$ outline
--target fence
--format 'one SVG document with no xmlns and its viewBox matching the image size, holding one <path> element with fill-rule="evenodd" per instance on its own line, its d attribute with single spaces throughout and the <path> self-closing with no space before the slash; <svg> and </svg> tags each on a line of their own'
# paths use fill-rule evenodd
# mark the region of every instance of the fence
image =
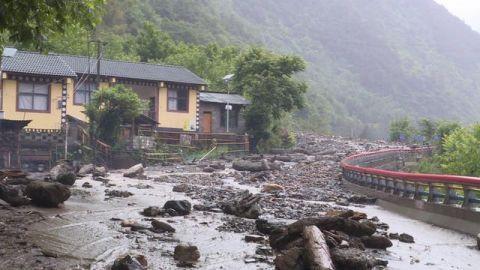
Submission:
<svg viewBox="0 0 480 270">
<path fill-rule="evenodd" d="M 242 135 L 222 133 L 207 133 L 183 132 L 155 131 L 153 135 L 158 143 L 170 145 L 179 145 L 187 147 L 199 148 L 203 148 L 208 147 L 213 145 L 226 147 L 229 149 L 228 152 L 248 152 L 250 147 L 248 135 Z"/>
</svg>

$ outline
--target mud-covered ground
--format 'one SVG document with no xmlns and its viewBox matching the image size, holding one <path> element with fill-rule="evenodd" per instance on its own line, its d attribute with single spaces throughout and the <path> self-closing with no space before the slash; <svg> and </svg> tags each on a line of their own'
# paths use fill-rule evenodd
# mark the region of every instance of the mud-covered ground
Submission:
<svg viewBox="0 0 480 270">
<path fill-rule="evenodd" d="M 148 167 L 145 172 L 146 179 L 123 178 L 121 171 L 111 171 L 104 181 L 95 181 L 90 174 L 77 180 L 72 188 L 72 197 L 59 208 L 48 209 L 31 206 L 18 207 L 0 206 L 0 269 L 109 269 L 115 259 L 126 254 L 140 254 L 145 256 L 150 269 L 177 269 L 177 263 L 173 258 L 173 251 L 178 242 L 189 242 L 198 247 L 201 257 L 196 265 L 197 269 L 274 269 L 272 251 L 266 240 L 258 243 L 247 243 L 244 239 L 247 234 L 260 234 L 255 227 L 255 220 L 224 214 L 222 207 L 240 196 L 246 190 L 260 197 L 261 218 L 270 221 L 289 223 L 305 217 L 315 217 L 344 210 L 350 207 L 367 213 L 371 219 L 376 214 L 379 219 L 378 224 L 388 229 L 381 216 L 383 212 L 365 204 L 369 199 L 343 188 L 340 175 L 339 161 L 350 153 L 391 147 L 381 142 L 372 143 L 314 136 L 301 136 L 298 147 L 289 153 L 261 156 L 248 156 L 250 161 L 267 160 L 273 165 L 271 170 L 256 172 L 241 172 L 232 168 L 231 158 L 215 161 L 206 161 L 199 164 L 174 164 Z M 394 269 L 408 265 L 415 269 L 469 269 L 472 263 L 465 263 L 461 268 L 455 267 L 456 262 L 440 267 L 435 260 L 424 262 L 407 251 L 420 248 L 414 244 L 400 243 L 396 241 L 390 252 L 371 250 L 365 251 L 381 259 L 394 261 Z M 150 206 L 162 207 L 167 200 L 184 200 L 190 201 L 194 207 L 190 215 L 173 217 L 165 216 L 155 218 L 169 224 L 177 230 L 173 233 L 156 233 L 141 228 L 150 226 L 152 218 L 141 215 L 143 209 Z M 449 239 L 455 239 L 459 252 L 467 253 L 467 260 L 480 259 L 462 249 L 472 244 L 472 238 L 455 235 Z M 416 237 L 415 227 L 404 226 L 405 230 L 392 232 L 410 234 Z M 388 222 L 411 222 L 388 213 Z M 204 167 L 222 165 L 212 172 Z M 274 185 L 276 190 L 265 190 L 265 186 Z M 123 227 L 122 223 L 129 222 L 137 225 Z M 132 194 L 126 197 L 118 196 L 128 192 Z"/>
</svg>

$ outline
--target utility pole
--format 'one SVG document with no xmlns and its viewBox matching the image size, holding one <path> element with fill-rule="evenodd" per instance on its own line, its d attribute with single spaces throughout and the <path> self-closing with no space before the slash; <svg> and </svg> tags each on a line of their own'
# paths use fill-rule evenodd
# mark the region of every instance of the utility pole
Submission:
<svg viewBox="0 0 480 270">
<path fill-rule="evenodd" d="M 225 107 L 226 113 L 226 132 L 229 133 L 229 113 L 231 109 L 232 111 L 232 107 L 229 102 L 229 98 L 227 96 L 227 102 Z M 229 83 L 233 77 L 235 75 L 233 74 L 229 74 L 223 77 L 224 82 L 225 81 L 227 89 L 227 93 L 229 96 L 230 90 Z"/>
<path fill-rule="evenodd" d="M 97 125 L 95 117 L 93 118 L 95 119 L 91 119 L 92 122 L 90 123 L 92 132 L 91 133 L 92 146 L 93 154 L 93 159 L 94 171 L 95 173 L 97 162 L 97 131 Z M 97 48 L 97 56 L 96 75 L 96 79 L 97 91 L 100 87 L 100 65 L 102 53 L 102 47 L 103 43 L 98 39 L 93 42 L 96 42 Z"/>
</svg>

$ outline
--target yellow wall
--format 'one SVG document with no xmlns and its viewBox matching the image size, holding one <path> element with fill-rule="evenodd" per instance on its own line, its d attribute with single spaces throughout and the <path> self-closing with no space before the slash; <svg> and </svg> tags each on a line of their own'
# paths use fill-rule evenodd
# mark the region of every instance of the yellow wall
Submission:
<svg viewBox="0 0 480 270">
<path fill-rule="evenodd" d="M 83 105 L 75 105 L 74 102 L 74 88 L 73 84 L 69 84 L 67 90 L 67 114 L 83 121 L 88 122 L 88 118 L 86 116 L 83 112 L 85 109 Z M 109 87 L 109 84 L 106 82 L 101 82 L 100 84 L 100 88 Z"/>
<path fill-rule="evenodd" d="M 62 92 L 62 83 L 51 83 L 50 92 L 50 113 L 36 112 L 16 112 L 17 97 L 16 80 L 3 80 L 3 110 L 5 114 L 4 117 L 11 120 L 32 120 L 32 121 L 27 128 L 49 129 L 61 129 L 61 110 L 58 106 L 58 100 L 61 100 Z"/>
<path fill-rule="evenodd" d="M 168 128 L 176 128 L 186 130 L 190 130 L 194 131 L 196 128 L 197 92 L 198 91 L 190 89 L 189 94 L 189 109 L 188 113 L 176 112 L 168 112 L 167 107 L 167 88 L 164 87 L 159 89 L 159 100 L 158 117 L 159 127 Z"/>
</svg>

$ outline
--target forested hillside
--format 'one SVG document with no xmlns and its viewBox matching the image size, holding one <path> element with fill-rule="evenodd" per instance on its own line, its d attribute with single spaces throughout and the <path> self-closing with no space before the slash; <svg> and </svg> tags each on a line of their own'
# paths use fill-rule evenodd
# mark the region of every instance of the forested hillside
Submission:
<svg viewBox="0 0 480 270">
<path fill-rule="evenodd" d="M 307 108 L 295 114 L 296 126 L 305 129 L 327 131 L 345 135 L 370 136 L 384 136 L 388 121 L 399 116 L 408 115 L 416 118 L 423 117 L 452 119 L 470 122 L 480 119 L 480 51 L 480 36 L 441 6 L 429 0 L 207 0 L 115 0 L 108 3 L 103 22 L 98 31 L 108 42 L 106 57 L 174 63 L 185 65 L 203 76 L 212 78 L 232 69 L 230 63 L 221 59 L 233 59 L 239 48 L 229 47 L 225 50 L 220 48 L 233 45 L 243 48 L 251 45 L 264 46 L 274 51 L 297 54 L 305 58 L 308 64 L 307 71 L 300 75 L 309 85 Z M 76 53 L 86 53 L 82 40 L 87 40 L 87 34 L 79 29 L 74 29 L 68 34 L 78 38 L 75 44 L 52 41 L 52 50 Z M 143 58 L 137 48 L 142 34 L 147 40 L 153 31 L 159 44 L 154 53 L 160 51 L 165 55 Z M 170 42 L 168 35 L 185 49 L 171 57 L 173 51 L 180 45 Z M 220 81 L 211 81 L 213 90 L 218 90 L 222 87 Z M 205 62 L 199 61 L 195 54 L 206 56 Z M 215 42 L 220 46 L 202 46 Z M 146 31 L 145 21 L 151 22 Z M 202 45 L 196 48 L 190 43 Z"/>
</svg>

